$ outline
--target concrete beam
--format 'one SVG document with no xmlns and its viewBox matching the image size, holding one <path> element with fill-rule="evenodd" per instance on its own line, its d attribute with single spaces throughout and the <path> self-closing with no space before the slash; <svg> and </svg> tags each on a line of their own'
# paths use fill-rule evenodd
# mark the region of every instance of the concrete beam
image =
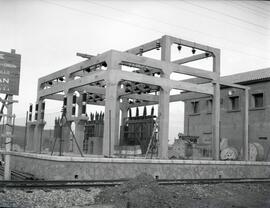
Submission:
<svg viewBox="0 0 270 208">
<path fill-rule="evenodd" d="M 60 83 L 56 86 L 51 88 L 40 90 L 38 92 L 38 98 L 45 97 L 49 95 L 55 94 L 63 91 L 72 89 L 78 87 L 86 85 L 90 83 L 98 81 L 103 80 L 106 78 L 106 71 L 102 71 L 98 72 L 94 72 L 84 77 L 64 83 Z"/>
<path fill-rule="evenodd" d="M 142 47 L 143 51 L 143 52 L 147 52 L 152 50 L 155 49 L 156 49 L 156 42 L 161 40 L 162 39 L 159 39 L 152 41 L 144 44 L 137 47 L 135 47 L 126 51 L 126 52 L 137 55 L 140 54 L 140 50 Z"/>
<path fill-rule="evenodd" d="M 153 68 L 160 69 L 165 73 L 169 73 L 174 72 L 193 76 L 205 78 L 210 79 L 215 79 L 218 77 L 216 73 L 196 68 L 192 67 L 185 66 L 165 61 L 160 61 L 155 59 L 147 58 L 149 57 L 138 56 L 128 53 L 121 52 L 113 50 L 112 53 L 114 53 L 116 57 L 117 56 L 118 56 L 119 64 L 122 61 L 135 64 L 148 66 Z"/>
<path fill-rule="evenodd" d="M 158 77 L 154 77 L 142 74 L 124 71 L 115 71 L 115 72 L 120 79 L 125 80 L 137 82 L 139 82 L 152 85 L 161 86 L 166 88 L 184 90 L 207 94 L 213 94 L 213 89 L 211 85 L 212 84 L 205 84 L 199 85 L 186 82 L 180 81 L 171 80 L 167 78 Z"/>
<path fill-rule="evenodd" d="M 212 47 L 200 44 L 193 42 L 178 38 L 170 36 L 169 37 L 172 42 L 173 43 L 178 44 L 189 47 L 205 51 L 215 53 L 218 51 L 219 51 L 219 49 Z"/>
<path fill-rule="evenodd" d="M 67 67 L 63 69 L 50 74 L 46 76 L 44 76 L 39 79 L 40 83 L 41 84 L 55 79 L 59 77 L 68 76 L 72 75 L 74 73 L 90 66 L 98 64 L 103 62 L 106 61 L 109 55 L 110 51 L 109 51 L 107 52 L 106 52 L 91 58 L 91 59 L 80 62 L 71 66 Z"/>
<path fill-rule="evenodd" d="M 250 88 L 250 87 L 242 85 L 231 83 L 224 81 L 220 80 L 220 85 L 222 85 L 226 86 L 240 89 L 249 90 Z"/>
<path fill-rule="evenodd" d="M 195 61 L 210 57 L 211 57 L 211 54 L 209 53 L 204 53 L 200 54 L 192 56 L 177 60 L 173 61 L 173 63 L 178 64 L 184 64 L 186 63 Z"/>
</svg>

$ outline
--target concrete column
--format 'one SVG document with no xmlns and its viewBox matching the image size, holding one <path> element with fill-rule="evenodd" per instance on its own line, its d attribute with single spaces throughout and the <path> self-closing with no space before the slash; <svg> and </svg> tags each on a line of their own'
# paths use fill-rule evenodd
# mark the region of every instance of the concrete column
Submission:
<svg viewBox="0 0 270 208">
<path fill-rule="evenodd" d="M 36 103 L 38 103 L 38 115 L 37 120 L 35 125 L 34 134 L 34 152 L 39 153 L 41 153 L 42 145 L 42 132 L 44 128 L 45 124 L 44 121 L 41 120 L 41 112 L 42 100 L 40 100 Z"/>
<path fill-rule="evenodd" d="M 215 80 L 214 81 L 213 86 L 214 92 L 213 101 L 213 105 L 212 124 L 212 131 L 213 135 L 212 144 L 212 156 L 214 160 L 219 160 L 220 158 L 220 81 L 219 77 Z M 213 58 L 213 71 L 220 75 L 220 55 L 218 52 Z"/>
<path fill-rule="evenodd" d="M 158 109 L 159 113 L 158 112 L 159 126 L 159 130 L 158 137 L 159 143 L 158 154 L 159 158 L 163 159 L 167 159 L 168 157 L 168 147 L 169 127 L 169 103 L 170 89 L 168 88 L 162 88 L 160 89 L 159 100 L 159 105 Z M 170 62 L 171 58 L 171 41 L 169 37 L 168 36 L 164 36 L 162 37 L 161 48 L 161 60 Z M 170 79 L 170 71 L 166 71 L 166 69 L 162 69 L 164 70 L 160 77 L 162 77 Z"/>
<path fill-rule="evenodd" d="M 126 98 L 122 98 L 121 113 L 121 125 L 123 125 L 125 120 L 126 117 L 127 119 L 128 115 L 128 110 L 129 108 L 128 103 L 128 99 Z"/>
<path fill-rule="evenodd" d="M 113 76 L 113 73 L 110 73 L 108 80 L 106 80 L 106 84 L 105 105 L 105 111 L 104 124 L 103 145 L 103 155 L 105 156 L 109 156 L 113 155 L 114 151 L 114 145 L 118 145 L 119 141 L 118 142 L 119 132 L 119 115 L 120 107 L 118 95 L 118 81 L 117 77 Z"/>
<path fill-rule="evenodd" d="M 249 138 L 249 132 L 248 134 L 249 128 L 249 91 L 250 90 L 246 89 L 244 91 L 244 98 L 245 96 L 244 103 L 244 119 L 243 128 L 244 132 L 243 145 L 243 159 L 246 161 L 248 161 L 249 157 Z"/>
<path fill-rule="evenodd" d="M 159 101 L 159 108 L 158 106 L 159 115 L 158 113 L 159 119 L 159 131 L 158 135 L 159 145 L 158 154 L 159 158 L 163 159 L 167 159 L 168 155 L 168 147 L 169 127 L 169 103 L 170 89 L 162 89 L 160 90 Z"/>
<path fill-rule="evenodd" d="M 67 98 L 67 102 L 66 115 L 67 119 L 70 120 L 72 119 L 72 100 L 73 92 L 69 91 L 65 93 L 65 94 Z"/>
<path fill-rule="evenodd" d="M 75 135 L 78 145 L 82 152 L 83 147 L 83 143 L 85 132 L 84 133 L 85 129 L 85 126 L 86 120 L 79 120 L 75 121 Z M 73 151 L 76 153 L 80 153 L 80 152 L 77 146 L 75 141 L 73 141 Z M 73 138 L 72 138 L 73 140 L 75 139 Z"/>
<path fill-rule="evenodd" d="M 61 149 L 62 147 L 62 152 L 69 152 L 75 149 L 73 148 L 72 147 L 72 136 L 70 131 L 71 127 L 72 121 L 65 121 L 65 120 L 64 118 L 64 123 L 62 127 L 62 138 L 59 138 L 62 140 L 62 144 L 60 145 L 62 145 Z"/>
<path fill-rule="evenodd" d="M 35 126 L 32 122 L 28 122 L 27 127 L 27 132 L 26 139 L 27 137 L 26 147 L 26 151 L 34 151 L 34 132 Z"/>
</svg>

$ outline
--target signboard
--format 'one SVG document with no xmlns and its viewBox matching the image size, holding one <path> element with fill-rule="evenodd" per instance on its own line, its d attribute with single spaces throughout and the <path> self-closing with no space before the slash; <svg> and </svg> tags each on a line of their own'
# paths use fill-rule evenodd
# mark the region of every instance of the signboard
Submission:
<svg viewBox="0 0 270 208">
<path fill-rule="evenodd" d="M 0 51 L 0 93 L 8 94 L 13 95 L 18 95 L 19 93 L 20 70 L 21 55 L 13 53 L 9 53 Z"/>
</svg>

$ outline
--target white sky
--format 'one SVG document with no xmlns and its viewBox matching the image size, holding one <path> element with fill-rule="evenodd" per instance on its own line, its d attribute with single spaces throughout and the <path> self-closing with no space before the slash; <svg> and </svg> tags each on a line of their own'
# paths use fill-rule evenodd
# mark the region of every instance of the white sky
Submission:
<svg viewBox="0 0 270 208">
<path fill-rule="evenodd" d="M 22 55 L 20 95 L 15 97 L 20 102 L 13 107 L 17 117 L 16 124 L 24 124 L 24 116 L 30 102 L 34 102 L 36 98 L 36 88 L 38 78 L 83 60 L 75 55 L 77 51 L 94 55 L 112 49 L 123 51 L 133 47 L 158 38 L 165 34 L 216 47 L 221 49 L 221 74 L 225 75 L 269 67 L 270 63 L 270 2 L 264 1 L 171 1 L 132 0 L 128 1 L 120 0 L 78 0 L 74 1 L 68 0 L 0 0 L 0 50 L 9 52 L 12 47 L 16 52 Z M 170 131 L 170 138 L 176 137 L 177 133 L 182 130 L 183 122 L 183 110 L 182 105 L 172 104 L 171 108 Z M 47 113 L 53 118 L 55 112 L 61 110 L 50 104 L 47 108 Z M 201 61 L 201 67 L 205 68 L 208 64 Z M 177 54 L 172 54 L 176 58 L 182 58 Z"/>
</svg>

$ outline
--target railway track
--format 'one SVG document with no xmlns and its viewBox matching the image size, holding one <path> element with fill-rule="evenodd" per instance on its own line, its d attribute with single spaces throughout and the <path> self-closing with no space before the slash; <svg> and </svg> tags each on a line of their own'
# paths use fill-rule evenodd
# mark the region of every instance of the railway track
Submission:
<svg viewBox="0 0 270 208">
<path fill-rule="evenodd" d="M 57 189 L 78 188 L 101 187 L 111 186 L 115 186 L 119 185 L 128 180 L 74 180 L 70 181 L 66 180 L 26 180 L 14 181 L 0 181 L 0 188 L 6 188 L 29 189 Z M 270 183 L 270 178 L 240 178 L 218 178 L 216 179 L 172 179 L 174 180 L 168 179 L 157 179 L 158 185 L 175 185 L 196 184 L 207 184 L 230 183 Z"/>
</svg>

